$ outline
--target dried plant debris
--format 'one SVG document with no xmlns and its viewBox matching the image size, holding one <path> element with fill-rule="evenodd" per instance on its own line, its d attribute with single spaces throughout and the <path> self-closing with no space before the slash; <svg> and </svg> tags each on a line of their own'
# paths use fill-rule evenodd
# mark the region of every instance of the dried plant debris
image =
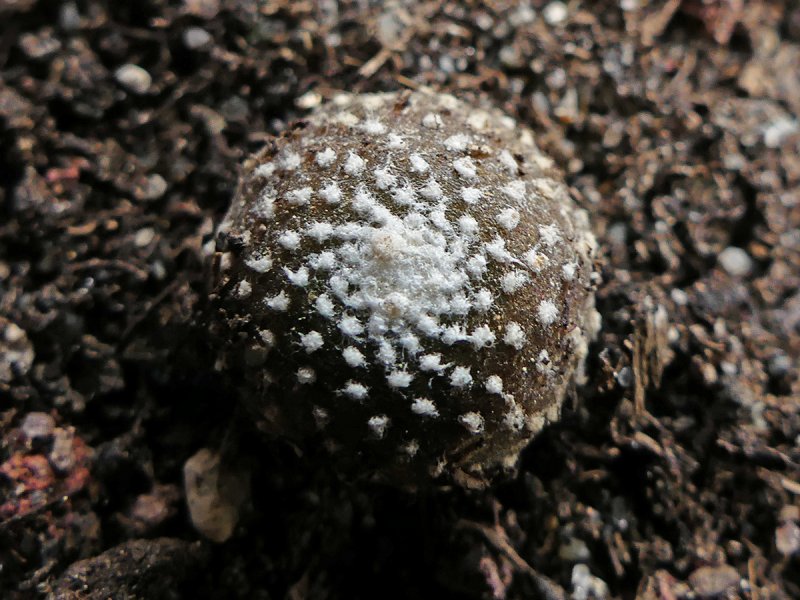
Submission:
<svg viewBox="0 0 800 600">
<path fill-rule="evenodd" d="M 241 388 L 245 400 L 275 433 L 301 439 L 318 432 L 331 451 L 378 471 L 383 478 L 413 481 L 424 475 L 455 474 L 460 481 L 482 481 L 493 467 L 513 467 L 522 446 L 549 421 L 556 419 L 567 388 L 581 367 L 599 323 L 592 292 L 594 240 L 586 213 L 575 205 L 552 161 L 537 148 L 532 133 L 498 112 L 470 106 L 449 95 L 419 92 L 399 94 L 341 94 L 247 162 L 239 191 L 220 228 L 219 284 L 220 318 L 228 327 L 225 366 L 247 363 Z"/>
</svg>

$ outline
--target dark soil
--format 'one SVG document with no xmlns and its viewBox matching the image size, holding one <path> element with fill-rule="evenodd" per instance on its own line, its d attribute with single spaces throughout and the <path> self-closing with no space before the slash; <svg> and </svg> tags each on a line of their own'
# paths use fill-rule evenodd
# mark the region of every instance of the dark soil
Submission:
<svg viewBox="0 0 800 600">
<path fill-rule="evenodd" d="M 792 1 L 701 0 L 560 2 L 380 2 L 200 0 L 132 2 L 0 0 L 0 595 L 4 598 L 591 598 L 800 598 L 800 63 L 800 6 Z M 214 369 L 203 326 L 210 242 L 235 188 L 240 161 L 335 90 L 378 91 L 425 85 L 469 99 L 484 96 L 536 131 L 540 143 L 563 168 L 577 200 L 590 211 L 601 247 L 603 280 L 597 295 L 604 329 L 591 351 L 589 384 L 578 390 L 565 415 L 526 449 L 518 476 L 479 493 L 445 488 L 413 495 L 363 482 L 342 482 L 325 465 L 281 442 L 265 442 L 249 423 Z M 185 461 L 203 447 L 225 450 L 250 477 L 252 490 L 232 538 L 221 545 L 206 541 L 192 526 L 186 509 L 182 470 Z"/>
</svg>

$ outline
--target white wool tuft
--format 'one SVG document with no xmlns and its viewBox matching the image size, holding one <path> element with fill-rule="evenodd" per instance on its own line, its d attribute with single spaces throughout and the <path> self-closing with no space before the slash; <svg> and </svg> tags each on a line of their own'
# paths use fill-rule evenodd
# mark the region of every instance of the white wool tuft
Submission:
<svg viewBox="0 0 800 600">
<path fill-rule="evenodd" d="M 368 394 L 368 388 L 361 384 L 357 382 L 353 381 L 348 381 L 342 391 L 346 395 L 355 400 L 362 400 L 366 398 Z"/>
<path fill-rule="evenodd" d="M 493 394 L 497 394 L 499 395 L 503 393 L 503 382 L 501 378 L 497 375 L 493 375 L 488 377 L 485 384 L 485 388 L 488 393 Z"/>
<path fill-rule="evenodd" d="M 413 153 L 409 156 L 409 160 L 411 167 L 412 172 L 423 174 L 427 172 L 430 168 L 429 164 L 419 153 Z"/>
<path fill-rule="evenodd" d="M 453 167 L 459 175 L 467 179 L 477 178 L 477 168 L 473 161 L 468 157 L 463 157 L 453 161 Z"/>
<path fill-rule="evenodd" d="M 326 149 L 317 153 L 315 159 L 316 163 L 321 167 L 325 168 L 329 166 L 334 162 L 336 158 L 336 154 L 334 150 L 328 147 Z"/>
<path fill-rule="evenodd" d="M 441 364 L 441 358 L 442 358 L 440 354 L 427 354 L 429 355 L 424 355 L 419 359 L 420 369 L 424 371 L 429 371 L 440 372 L 446 369 L 450 364 Z"/>
<path fill-rule="evenodd" d="M 408 387 L 413 379 L 413 375 L 405 371 L 393 371 L 387 375 L 387 381 L 390 387 L 395 388 L 404 388 Z"/>
<path fill-rule="evenodd" d="M 345 173 L 352 176 L 358 176 L 364 171 L 366 164 L 365 160 L 357 154 L 353 152 L 350 152 L 344 166 Z"/>
<path fill-rule="evenodd" d="M 475 435 L 482 433 L 485 425 L 484 418 L 477 412 L 469 412 L 459 416 L 458 419 L 461 424 L 471 433 Z"/>
<path fill-rule="evenodd" d="M 302 367 L 297 370 L 296 376 L 298 383 L 303 384 L 313 384 L 316 380 L 316 373 L 313 368 L 309 367 Z"/>
<path fill-rule="evenodd" d="M 501 280 L 501 287 L 504 292 L 509 293 L 513 293 L 517 291 L 528 282 L 528 277 L 524 272 L 515 270 L 504 274 Z"/>
<path fill-rule="evenodd" d="M 503 339 L 504 343 L 515 348 L 515 349 L 520 350 L 524 347 L 526 340 L 526 336 L 524 331 L 520 325 L 516 322 L 512 321 L 506 325 L 506 330 Z"/>
<path fill-rule="evenodd" d="M 379 439 L 383 438 L 391 420 L 385 415 L 378 415 L 370 418 L 367 423 L 373 435 Z"/>
<path fill-rule="evenodd" d="M 544 300 L 537 306 L 537 314 L 540 322 L 545 326 L 550 326 L 559 318 L 559 310 L 553 302 L 549 300 Z"/>
<path fill-rule="evenodd" d="M 453 387 L 460 388 L 465 387 L 472 383 L 472 378 L 469 367 L 456 366 L 450 376 L 450 383 Z"/>
<path fill-rule="evenodd" d="M 342 193 L 337 183 L 335 182 L 328 182 L 319 192 L 320 196 L 327 202 L 331 204 L 338 204 L 342 198 Z"/>
<path fill-rule="evenodd" d="M 300 235 L 296 232 L 291 230 L 283 232 L 277 239 L 278 244 L 289 250 L 295 250 L 299 248 L 301 241 Z"/>
<path fill-rule="evenodd" d="M 315 307 L 317 311 L 322 316 L 327 319 L 332 319 L 335 315 L 335 309 L 333 303 L 327 295 L 323 294 L 318 297 L 315 302 Z"/>
<path fill-rule="evenodd" d="M 438 417 L 439 413 L 434 403 L 430 400 L 426 398 L 415 398 L 411 406 L 411 411 L 418 415 L 428 417 Z"/>
<path fill-rule="evenodd" d="M 348 336 L 354 337 L 362 334 L 364 330 L 364 326 L 356 317 L 348 315 L 343 317 L 340 321 L 338 327 L 342 333 Z"/>
<path fill-rule="evenodd" d="M 289 306 L 290 302 L 288 297 L 284 291 L 279 292 L 281 293 L 267 299 L 266 299 L 265 303 L 267 307 L 271 309 L 279 312 L 283 312 L 287 310 Z"/>
<path fill-rule="evenodd" d="M 511 208 L 507 208 L 499 213 L 496 218 L 499 224 L 504 228 L 509 231 L 513 230 L 520 223 L 520 214 L 518 210 Z"/>
<path fill-rule="evenodd" d="M 322 336 L 318 331 L 312 331 L 300 335 L 300 342 L 307 353 L 312 353 L 320 348 L 325 344 Z"/>
<path fill-rule="evenodd" d="M 363 354 L 354 346 L 345 347 L 342 352 L 343 357 L 348 365 L 352 367 L 362 367 L 366 366 L 366 360 Z"/>
<path fill-rule="evenodd" d="M 474 204 L 480 201 L 483 196 L 482 191 L 476 188 L 472 187 L 466 187 L 461 189 L 461 196 L 464 201 L 468 204 Z"/>
<path fill-rule="evenodd" d="M 287 267 L 283 268 L 288 280 L 294 285 L 301 287 L 307 286 L 309 282 L 309 270 L 303 266 L 293 272 Z"/>
</svg>

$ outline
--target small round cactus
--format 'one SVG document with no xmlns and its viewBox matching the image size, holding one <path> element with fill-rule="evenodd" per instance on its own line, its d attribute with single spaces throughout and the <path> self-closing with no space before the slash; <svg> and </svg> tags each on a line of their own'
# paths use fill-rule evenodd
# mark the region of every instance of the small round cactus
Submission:
<svg viewBox="0 0 800 600">
<path fill-rule="evenodd" d="M 588 344 L 598 327 L 591 283 L 594 242 L 586 213 L 574 204 L 559 172 L 535 144 L 532 132 L 494 110 L 473 107 L 448 95 L 426 92 L 338 95 L 246 162 L 236 197 L 219 230 L 215 290 L 216 320 L 224 338 L 223 368 L 234 374 L 244 402 L 271 433 L 298 441 L 326 447 L 343 464 L 397 484 L 419 484 L 445 474 L 465 484 L 481 484 L 496 469 L 513 467 L 520 450 L 546 422 L 557 418 L 568 386 L 579 375 Z"/>
</svg>

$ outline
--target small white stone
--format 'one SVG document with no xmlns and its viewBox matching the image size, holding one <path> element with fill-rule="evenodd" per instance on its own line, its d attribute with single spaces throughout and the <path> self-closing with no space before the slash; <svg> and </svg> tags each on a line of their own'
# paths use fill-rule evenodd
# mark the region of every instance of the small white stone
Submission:
<svg viewBox="0 0 800 600">
<path fill-rule="evenodd" d="M 744 249 L 734 246 L 729 246 L 722 251 L 718 256 L 718 262 L 727 273 L 733 277 L 742 277 L 747 275 L 752 271 L 753 261 L 749 254 Z"/>
<path fill-rule="evenodd" d="M 316 374 L 313 368 L 307 367 L 302 367 L 297 370 L 296 375 L 297 381 L 301 384 L 313 384 L 316 380 Z"/>
<path fill-rule="evenodd" d="M 503 342 L 508 345 L 513 347 L 517 350 L 521 350 L 524 346 L 526 341 L 526 336 L 524 331 L 520 325 L 517 322 L 511 321 L 506 326 L 505 334 L 503 338 Z"/>
<path fill-rule="evenodd" d="M 148 92 L 152 83 L 152 76 L 144 69 L 138 65 L 130 64 L 124 64 L 115 71 L 115 78 L 120 84 L 128 90 L 136 94 L 142 95 Z"/>
<path fill-rule="evenodd" d="M 376 438 L 381 439 L 385 436 L 386 430 L 390 422 L 389 418 L 385 415 L 377 415 L 379 416 L 374 416 L 369 419 L 367 424 L 372 433 Z"/>
<path fill-rule="evenodd" d="M 493 394 L 497 394 L 499 395 L 503 393 L 503 382 L 501 378 L 497 375 L 493 375 L 488 377 L 485 384 L 485 388 L 488 393 Z"/>
<path fill-rule="evenodd" d="M 459 416 L 458 419 L 461 424 L 471 433 L 477 435 L 484 431 L 484 419 L 478 412 L 469 412 Z"/>
<path fill-rule="evenodd" d="M 344 348 L 342 352 L 343 357 L 348 365 L 355 368 L 359 367 L 363 367 L 367 364 L 364 356 L 355 346 L 349 346 Z"/>
<path fill-rule="evenodd" d="M 421 416 L 430 417 L 434 418 L 439 416 L 438 410 L 433 402 L 426 398 L 415 398 L 411 406 L 412 412 Z"/>
<path fill-rule="evenodd" d="M 568 9 L 566 4 L 560 0 L 556 0 L 548 4 L 544 9 L 542 14 L 546 23 L 550 25 L 557 25 L 562 23 L 568 18 Z"/>
<path fill-rule="evenodd" d="M 460 388 L 467 386 L 472 383 L 472 377 L 470 372 L 470 368 L 461 366 L 456 366 L 450 376 L 450 384 L 454 387 Z"/>
<path fill-rule="evenodd" d="M 289 298 L 283 290 L 280 293 L 274 296 L 267 299 L 265 303 L 267 307 L 271 309 L 279 312 L 283 312 L 287 310 L 289 306 L 290 302 Z"/>
<path fill-rule="evenodd" d="M 330 166 L 334 162 L 336 158 L 336 154 L 334 150 L 328 147 L 326 149 L 317 153 L 315 159 L 317 164 L 321 167 L 325 168 Z"/>
<path fill-rule="evenodd" d="M 545 326 L 550 326 L 556 321 L 559 316 L 559 310 L 553 302 L 549 300 L 543 300 L 537 308 L 537 314 L 540 322 Z"/>
<path fill-rule="evenodd" d="M 307 353 L 312 353 L 321 348 L 324 344 L 324 340 L 321 334 L 316 331 L 312 331 L 300 335 L 300 341 L 306 352 Z"/>
</svg>

